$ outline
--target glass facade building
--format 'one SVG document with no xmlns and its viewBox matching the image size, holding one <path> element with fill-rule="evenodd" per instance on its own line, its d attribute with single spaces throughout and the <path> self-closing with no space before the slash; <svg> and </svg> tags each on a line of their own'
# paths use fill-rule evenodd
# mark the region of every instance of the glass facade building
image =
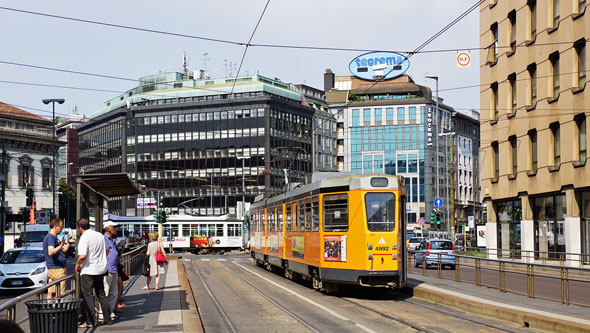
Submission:
<svg viewBox="0 0 590 333">
<path fill-rule="evenodd" d="M 165 73 L 142 78 L 138 87 L 105 103 L 105 108 L 95 113 L 90 121 L 80 126 L 80 169 L 82 173 L 100 173 L 125 172 L 145 189 L 141 198 L 120 198 L 109 202 L 109 212 L 118 215 L 151 215 L 151 209 L 158 205 L 173 212 L 206 215 L 237 213 L 240 201 L 252 202 L 255 196 L 262 194 L 269 195 L 285 189 L 285 171 L 290 182 L 302 182 L 312 170 L 312 149 L 314 103 L 302 104 L 303 96 L 292 85 L 258 75 L 227 79 L 192 79 L 182 73 Z"/>
</svg>

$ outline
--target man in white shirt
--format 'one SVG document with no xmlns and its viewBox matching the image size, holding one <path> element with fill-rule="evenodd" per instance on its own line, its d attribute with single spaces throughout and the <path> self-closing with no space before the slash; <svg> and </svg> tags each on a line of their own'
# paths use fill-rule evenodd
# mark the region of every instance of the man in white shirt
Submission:
<svg viewBox="0 0 590 333">
<path fill-rule="evenodd" d="M 76 264 L 75 271 L 80 274 L 80 283 L 81 291 L 84 301 L 82 304 L 82 313 L 84 322 L 78 327 L 83 328 L 93 327 L 95 324 L 95 316 L 94 312 L 95 306 L 93 291 L 96 292 L 101 308 L 104 309 L 104 325 L 112 325 L 111 316 L 104 288 L 104 282 L 103 278 L 107 271 L 107 267 L 106 246 L 104 236 L 94 230 L 90 229 L 90 225 L 88 219 L 80 219 L 77 223 L 78 233 L 81 235 L 79 240 L 77 249 L 78 259 Z"/>
</svg>

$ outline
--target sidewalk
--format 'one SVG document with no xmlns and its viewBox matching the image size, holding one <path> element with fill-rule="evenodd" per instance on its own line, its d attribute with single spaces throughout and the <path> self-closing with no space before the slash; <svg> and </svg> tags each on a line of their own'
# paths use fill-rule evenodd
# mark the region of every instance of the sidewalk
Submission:
<svg viewBox="0 0 590 333">
<path fill-rule="evenodd" d="M 123 313 L 118 313 L 119 319 L 111 326 L 101 325 L 92 329 L 79 329 L 79 332 L 119 332 L 123 331 L 127 333 L 144 332 L 198 332 L 202 331 L 199 317 L 195 309 L 190 288 L 181 259 L 170 259 L 166 274 L 160 280 L 160 290 L 154 290 L 155 284 L 155 277 L 152 281 L 150 291 L 140 289 L 145 286 L 146 278 L 140 274 L 130 276 L 130 280 L 126 281 L 123 296 L 126 306 Z"/>
<path fill-rule="evenodd" d="M 523 296 L 511 293 L 503 293 L 493 288 L 481 287 L 468 283 L 460 283 L 453 280 L 439 279 L 435 277 L 424 276 L 419 274 L 408 274 L 408 280 L 407 287 L 411 288 L 413 296 L 435 303 L 459 309 L 468 312 L 492 317 L 508 321 L 527 327 L 559 332 L 590 332 L 590 323 L 588 319 L 589 308 L 572 305 L 565 305 L 557 302 Z"/>
</svg>

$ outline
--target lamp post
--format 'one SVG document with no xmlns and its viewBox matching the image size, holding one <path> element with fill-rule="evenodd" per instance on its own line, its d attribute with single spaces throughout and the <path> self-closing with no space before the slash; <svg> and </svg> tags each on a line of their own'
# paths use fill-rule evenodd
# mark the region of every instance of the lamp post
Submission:
<svg viewBox="0 0 590 333">
<path fill-rule="evenodd" d="M 70 226 L 69 205 L 69 198 L 66 194 L 65 196 L 66 202 L 66 226 Z M 69 180 L 70 166 L 74 164 L 75 163 L 71 162 L 66 164 L 66 189 L 69 185 Z"/>
<path fill-rule="evenodd" d="M 42 102 L 47 105 L 47 104 L 52 103 L 52 164 L 53 168 L 52 183 L 52 219 L 55 214 L 55 197 L 56 193 L 55 188 L 55 175 L 56 171 L 55 164 L 55 103 L 62 104 L 66 101 L 63 99 L 43 99 Z"/>
<path fill-rule="evenodd" d="M 245 211 L 245 171 L 244 173 L 245 165 L 245 161 L 246 159 L 250 159 L 250 156 L 238 156 L 237 159 L 242 160 L 242 212 L 241 210 L 242 215 L 242 219 L 244 219 Z"/>
</svg>

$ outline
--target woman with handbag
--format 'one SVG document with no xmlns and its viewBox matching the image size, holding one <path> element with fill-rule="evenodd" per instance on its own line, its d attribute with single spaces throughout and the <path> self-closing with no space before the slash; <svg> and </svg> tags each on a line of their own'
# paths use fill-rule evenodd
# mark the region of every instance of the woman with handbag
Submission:
<svg viewBox="0 0 590 333">
<path fill-rule="evenodd" d="M 146 281 L 146 286 L 141 289 L 145 290 L 149 290 L 149 287 L 152 277 L 156 276 L 155 290 L 160 290 L 159 286 L 160 276 L 165 273 L 165 265 L 167 264 L 167 260 L 163 245 L 158 239 L 158 233 L 154 232 L 149 234 L 149 238 L 150 242 L 148 245 L 147 253 L 146 254 L 149 258 L 150 269 L 150 273 Z"/>
</svg>

